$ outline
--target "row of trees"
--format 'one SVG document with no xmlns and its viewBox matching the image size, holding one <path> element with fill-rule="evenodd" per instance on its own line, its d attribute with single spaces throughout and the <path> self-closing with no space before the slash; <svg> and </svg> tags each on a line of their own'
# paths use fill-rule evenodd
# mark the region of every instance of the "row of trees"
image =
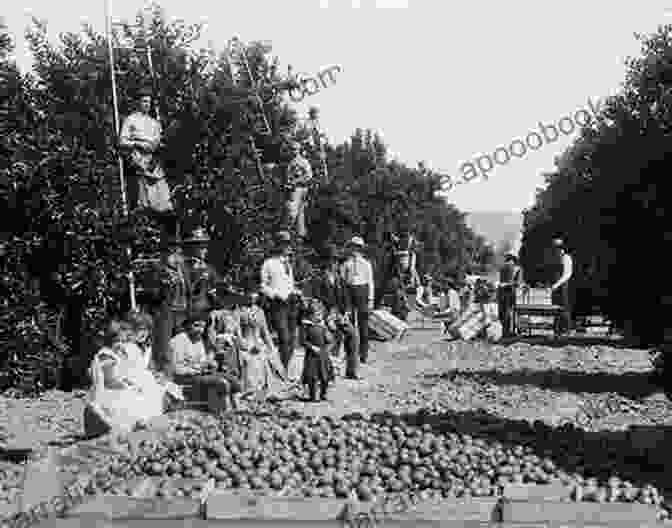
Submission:
<svg viewBox="0 0 672 528">
<path fill-rule="evenodd" d="M 671 181 L 665 176 L 672 160 L 672 139 L 669 134 L 672 126 L 672 26 L 668 25 L 647 36 L 636 35 L 641 44 L 641 56 L 627 59 L 625 79 L 619 94 L 607 100 L 597 121 L 583 128 L 578 138 L 556 162 L 556 169 L 545 176 L 546 187 L 538 192 L 535 205 L 525 213 L 525 256 L 527 267 L 534 269 L 533 262 L 543 262 L 544 249 L 552 236 L 564 236 L 575 258 L 577 283 L 576 298 L 578 311 L 589 311 L 594 305 L 607 314 L 631 336 L 639 338 L 642 344 L 650 345 L 663 342 L 668 324 L 664 318 L 672 300 L 669 278 L 661 267 L 665 260 L 663 251 L 671 237 L 665 205 Z M 532 271 L 538 278 L 544 275 L 543 266 Z"/>
<path fill-rule="evenodd" d="M 49 358 L 69 361 L 66 371 L 81 372 L 93 347 L 91 340 L 109 315 L 124 308 L 126 274 L 131 265 L 124 249 L 130 244 L 134 256 L 150 255 L 157 250 L 157 230 L 141 217 L 123 217 L 120 212 L 120 191 L 106 39 L 91 28 L 61 35 L 57 45 L 48 41 L 45 23 L 36 21 L 25 34 L 35 59 L 33 72 L 22 75 L 11 60 L 12 43 L 4 27 L 0 30 L 0 209 L 5 212 L 3 227 L 3 311 L 0 326 L 0 347 L 10 379 L 13 371 L 6 365 L 21 365 L 21 359 L 32 358 L 32 366 Z M 166 147 L 162 154 L 168 179 L 175 192 L 183 232 L 202 224 L 211 231 L 213 264 L 234 283 L 256 281 L 259 266 L 282 213 L 281 168 L 259 176 L 248 138 L 253 137 L 265 161 L 282 166 L 286 137 L 305 137 L 306 127 L 279 93 L 268 95 L 264 106 L 273 130 L 271 137 L 257 134 L 253 126 L 256 109 L 250 104 L 230 103 L 234 77 L 223 55 L 195 47 L 201 27 L 166 21 L 162 8 L 155 6 L 138 14 L 136 24 L 126 24 L 118 35 L 137 46 L 151 45 L 157 77 L 159 111 L 164 124 Z M 309 203 L 310 235 L 305 256 L 315 255 L 326 240 L 339 244 L 355 233 L 367 238 L 376 267 L 383 270 L 386 243 L 391 233 L 412 229 L 421 243 L 419 259 L 423 270 L 437 274 L 458 274 L 489 263 L 493 251 L 466 226 L 464 214 L 438 197 L 439 179 L 390 160 L 381 139 L 370 131 L 358 130 L 342 145 L 326 145 L 329 178 L 319 184 Z M 118 56 L 120 113 L 129 114 L 134 92 L 149 79 L 142 55 L 122 48 Z M 258 43 L 247 49 L 253 74 L 266 85 L 280 80 L 278 58 L 270 58 L 270 48 Z M 303 261 L 302 273 L 309 273 L 313 262 Z M 233 122 L 240 123 L 240 136 L 232 133 Z M 243 71 L 242 85 L 252 86 Z M 62 336 L 45 328 L 62 328 Z M 16 329 L 27 329 L 16 339 Z"/>
</svg>

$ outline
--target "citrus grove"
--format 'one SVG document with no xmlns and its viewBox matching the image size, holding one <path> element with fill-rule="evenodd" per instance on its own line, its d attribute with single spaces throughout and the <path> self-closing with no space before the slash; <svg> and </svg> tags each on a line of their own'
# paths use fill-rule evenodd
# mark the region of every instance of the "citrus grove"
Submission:
<svg viewBox="0 0 672 528">
<path fill-rule="evenodd" d="M 363 385 L 339 383 L 335 400 L 309 409 L 294 401 L 270 401 L 240 413 L 216 417 L 190 411 L 169 413 L 160 436 L 134 446 L 127 435 L 103 437 L 89 454 L 89 471 L 72 461 L 60 469 L 69 476 L 62 493 L 26 511 L 6 513 L 21 494 L 22 466 L 6 463 L 0 467 L 1 526 L 29 526 L 102 493 L 133 495 L 140 477 L 155 478 L 145 495 L 164 498 L 201 497 L 209 480 L 219 489 L 247 490 L 285 496 L 346 498 L 377 502 L 377 516 L 420 500 L 500 496 L 505 485 L 521 483 L 562 485 L 568 501 L 636 503 L 655 507 L 659 518 L 668 518 L 669 458 L 634 444 L 628 426 L 659 427 L 672 424 L 672 403 L 650 380 L 651 362 L 647 351 L 607 346 L 545 346 L 525 343 L 427 342 L 435 328 L 411 330 L 404 350 L 376 343 Z M 2 311 L 0 322 L 1 386 L 7 390 L 0 398 L 0 445 L 21 444 L 21 427 L 40 448 L 81 432 L 82 394 L 71 389 L 87 385 L 86 371 L 104 320 L 128 310 L 128 245 L 134 256 L 152 256 L 159 247 L 157 228 L 140 215 L 122 216 L 106 41 L 90 27 L 60 36 L 58 44 L 48 42 L 45 24 L 35 21 L 26 34 L 35 62 L 33 72 L 22 74 L 11 60 L 12 42 L 0 26 L 0 208 L 7 213 L 2 234 Z M 566 236 L 591 295 L 582 286 L 579 307 L 596 303 L 623 327 L 661 343 L 659 320 L 638 314 L 643 306 L 664 306 L 666 287 L 645 288 L 626 278 L 628 264 L 643 273 L 644 244 L 666 234 L 660 211 L 664 185 L 648 165 L 663 171 L 669 100 L 653 88 L 668 80 L 668 28 L 644 41 L 644 59 L 631 61 L 624 94 L 605 106 L 603 118 L 584 129 L 526 216 L 523 258 L 531 281 L 543 280 L 552 265 L 544 259 L 544 241 L 559 233 Z M 264 105 L 274 134 L 258 137 L 251 126 L 255 108 L 231 103 L 232 80 L 225 59 L 214 50 L 196 49 L 200 26 L 168 21 L 157 5 L 137 16 L 151 30 L 160 114 L 167 124 L 162 157 L 185 232 L 198 225 L 209 226 L 215 267 L 234 285 L 252 284 L 282 210 L 281 178 L 274 168 L 261 178 L 246 136 L 253 135 L 265 163 L 281 165 L 283 138 L 309 136 L 300 116 L 280 96 L 271 94 Z M 419 239 L 418 266 L 425 274 L 453 277 L 490 270 L 495 252 L 467 227 L 464 214 L 438 196 L 441 178 L 388 159 L 386 145 L 370 130 L 356 129 L 348 142 L 326 146 L 328 174 L 312 192 L 308 210 L 309 235 L 298 256 L 299 280 L 311 276 L 315 256 L 326 242 L 341 243 L 358 233 L 369 242 L 380 291 L 383 287 L 391 234 L 411 230 Z M 120 51 L 118 68 L 126 72 L 120 85 L 121 113 L 128 113 L 131 95 L 148 77 L 144 67 L 131 53 Z M 268 83 L 279 80 L 279 59 L 259 42 L 248 49 L 252 69 Z M 243 113 L 241 139 L 233 140 L 229 126 L 239 110 Z M 623 307 L 623 292 L 637 294 L 635 309 Z M 625 221 L 640 229 L 638 236 L 626 236 Z M 129 23 L 122 30 L 130 40 L 139 38 Z M 651 136 L 641 136 L 642 125 L 650 126 Z"/>
<path fill-rule="evenodd" d="M 22 376 L 5 375 L 4 385 L 20 379 L 29 387 L 81 384 L 102 320 L 128 309 L 127 273 L 131 266 L 124 248 L 130 244 L 133 257 L 153 256 L 159 247 L 158 231 L 142 216 L 122 217 L 107 50 L 104 37 L 85 26 L 80 33 L 62 34 L 58 46 L 48 42 L 45 23 L 36 21 L 26 34 L 35 62 L 33 73 L 21 74 L 10 60 L 11 42 L 3 32 L 1 45 L 3 92 L 0 149 L 0 201 L 8 216 L 3 229 L 6 305 L 0 327 L 3 356 Z M 183 233 L 198 225 L 207 225 L 212 239 L 213 265 L 235 285 L 257 280 L 256 273 L 282 213 L 281 177 L 277 172 L 260 181 L 248 139 L 252 134 L 266 164 L 281 162 L 281 138 L 294 134 L 301 140 L 309 135 L 295 111 L 277 95 L 266 99 L 265 109 L 272 126 L 273 136 L 259 136 L 253 130 L 254 107 L 230 103 L 232 84 L 227 62 L 213 50 L 194 49 L 200 26 L 168 21 L 158 6 L 138 14 L 138 20 L 151 29 L 160 113 L 165 122 L 165 149 L 160 153 L 174 193 Z M 440 187 L 438 180 L 386 158 L 386 147 L 377 135 L 357 128 L 348 143 L 326 146 L 329 177 L 316 187 L 307 214 L 311 232 L 297 269 L 301 280 L 310 274 L 311 256 L 326 242 L 340 243 L 359 232 L 370 244 L 377 269 L 385 269 L 385 247 L 391 233 L 413 229 L 423 245 L 419 257 L 426 272 L 459 274 L 489 263 L 493 251 L 466 226 L 463 213 L 433 195 Z M 129 50 L 119 51 L 118 68 L 126 72 L 119 87 L 121 115 L 129 112 L 132 94 L 148 77 L 146 69 Z M 279 61 L 260 43 L 247 49 L 252 69 L 268 82 L 278 81 Z M 230 126 L 235 112 L 243 111 L 239 142 L 233 141 Z M 130 24 L 122 30 L 130 40 L 139 38 Z"/>
</svg>

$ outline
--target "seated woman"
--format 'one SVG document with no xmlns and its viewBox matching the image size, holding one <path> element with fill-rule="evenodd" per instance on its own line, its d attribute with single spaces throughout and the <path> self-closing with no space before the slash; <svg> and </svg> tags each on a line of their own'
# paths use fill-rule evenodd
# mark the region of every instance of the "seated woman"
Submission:
<svg viewBox="0 0 672 528">
<path fill-rule="evenodd" d="M 109 326 L 106 337 L 106 343 L 94 357 L 90 370 L 92 385 L 84 414 L 84 427 L 87 435 L 95 435 L 102 434 L 112 429 L 120 431 L 131 431 L 163 413 L 166 388 L 160 385 L 145 365 L 145 358 L 141 349 L 134 342 L 133 326 L 129 323 L 113 321 Z"/>
<path fill-rule="evenodd" d="M 240 342 L 243 390 L 246 397 L 251 397 L 257 401 L 264 401 L 270 388 L 271 363 L 269 357 L 271 353 L 266 343 L 262 338 L 258 320 L 255 317 L 254 311 L 243 309 L 240 319 L 241 338 Z"/>
</svg>

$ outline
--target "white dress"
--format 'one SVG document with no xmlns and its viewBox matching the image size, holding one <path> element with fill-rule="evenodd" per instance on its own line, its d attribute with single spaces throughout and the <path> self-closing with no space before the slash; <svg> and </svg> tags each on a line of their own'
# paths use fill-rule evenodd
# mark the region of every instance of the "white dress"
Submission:
<svg viewBox="0 0 672 528">
<path fill-rule="evenodd" d="M 138 422 L 146 421 L 161 415 L 163 411 L 163 404 L 166 388 L 160 385 L 153 375 L 145 366 L 145 357 L 138 345 L 126 343 L 110 348 L 104 347 L 95 355 L 91 368 L 93 382 L 89 397 L 89 405 L 110 428 L 123 431 L 131 431 Z"/>
</svg>

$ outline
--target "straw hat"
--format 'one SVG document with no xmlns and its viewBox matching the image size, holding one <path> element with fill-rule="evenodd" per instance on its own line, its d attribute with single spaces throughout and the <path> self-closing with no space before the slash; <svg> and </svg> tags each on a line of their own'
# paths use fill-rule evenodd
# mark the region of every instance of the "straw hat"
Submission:
<svg viewBox="0 0 672 528">
<path fill-rule="evenodd" d="M 355 236 L 349 241 L 349 245 L 352 247 L 364 248 L 367 246 L 366 245 L 363 239 L 359 236 Z"/>
</svg>

